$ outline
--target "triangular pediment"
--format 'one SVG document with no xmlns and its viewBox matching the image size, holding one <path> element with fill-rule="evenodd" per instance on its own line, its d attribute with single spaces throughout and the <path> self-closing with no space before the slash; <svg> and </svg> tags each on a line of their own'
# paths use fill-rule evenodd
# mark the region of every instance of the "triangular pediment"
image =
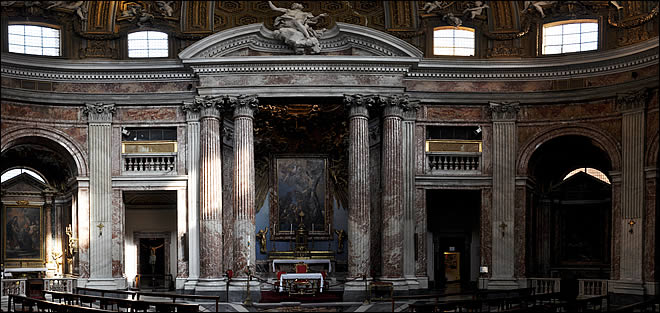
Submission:
<svg viewBox="0 0 660 313">
<path fill-rule="evenodd" d="M 7 193 L 19 192 L 24 193 L 40 193 L 50 187 L 30 175 L 26 173 L 22 173 L 2 183 L 2 189 Z"/>
<path fill-rule="evenodd" d="M 210 59 L 235 56 L 246 56 L 248 51 L 253 51 L 266 54 L 277 55 L 294 55 L 293 50 L 281 41 L 275 38 L 272 31 L 268 29 L 262 24 L 251 24 L 222 31 L 207 37 L 191 45 L 179 54 L 179 58 L 183 60 L 200 59 Z M 325 32 L 320 40 L 321 55 L 350 55 L 396 57 L 409 57 L 422 58 L 423 54 L 420 50 L 403 40 L 386 33 L 362 26 L 337 22 L 335 27 Z"/>
</svg>

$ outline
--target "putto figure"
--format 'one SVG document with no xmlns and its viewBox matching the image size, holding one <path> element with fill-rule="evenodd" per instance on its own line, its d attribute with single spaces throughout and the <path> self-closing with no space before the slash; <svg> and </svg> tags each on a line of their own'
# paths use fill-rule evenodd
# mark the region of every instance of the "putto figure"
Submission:
<svg viewBox="0 0 660 313">
<path fill-rule="evenodd" d="M 318 19 L 328 15 L 324 13 L 314 17 L 313 13 L 301 11 L 304 7 L 298 3 L 293 3 L 290 9 L 276 7 L 270 0 L 268 3 L 273 10 L 284 13 L 275 19 L 274 26 L 276 29 L 274 32 L 276 38 L 282 40 L 293 49 L 296 54 L 303 54 L 308 53 L 313 54 L 317 54 L 321 51 L 319 40 L 325 29 L 315 30 L 311 27 L 318 23 Z"/>
</svg>

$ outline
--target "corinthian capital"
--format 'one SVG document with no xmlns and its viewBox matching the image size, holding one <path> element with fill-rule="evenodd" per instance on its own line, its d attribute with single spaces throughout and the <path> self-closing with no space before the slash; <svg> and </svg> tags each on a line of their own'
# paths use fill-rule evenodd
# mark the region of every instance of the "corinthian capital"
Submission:
<svg viewBox="0 0 660 313">
<path fill-rule="evenodd" d="M 631 111 L 645 108 L 648 98 L 648 90 L 645 88 L 643 88 L 634 92 L 623 94 L 617 94 L 616 105 L 617 110 L 622 111 Z"/>
<path fill-rule="evenodd" d="M 83 113 L 88 115 L 89 122 L 112 122 L 112 116 L 116 111 L 115 104 L 91 103 L 87 103 L 83 109 Z"/>
<path fill-rule="evenodd" d="M 253 95 L 239 95 L 237 96 L 228 96 L 227 101 L 225 106 L 227 110 L 233 110 L 234 114 L 234 118 L 242 116 L 252 117 L 257 110 L 258 109 L 259 101 L 257 97 Z"/>
<path fill-rule="evenodd" d="M 368 109 L 376 105 L 376 96 L 365 96 L 358 94 L 353 95 L 344 95 L 343 103 L 350 109 L 349 116 L 362 116 L 368 118 Z"/>
<path fill-rule="evenodd" d="M 502 102 L 498 103 L 494 102 L 490 102 L 489 112 L 491 112 L 492 120 L 495 121 L 515 121 L 517 117 L 517 114 L 519 110 L 519 102 Z"/>
</svg>

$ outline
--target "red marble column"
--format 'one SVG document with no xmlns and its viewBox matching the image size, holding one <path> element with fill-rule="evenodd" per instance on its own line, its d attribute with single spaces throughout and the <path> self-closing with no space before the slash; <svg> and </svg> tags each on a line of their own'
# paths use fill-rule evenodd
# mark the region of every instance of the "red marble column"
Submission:
<svg viewBox="0 0 660 313">
<path fill-rule="evenodd" d="M 349 189 L 348 242 L 348 277 L 357 278 L 363 275 L 370 276 L 370 225 L 371 221 L 370 210 L 369 171 L 369 140 L 368 107 L 372 104 L 372 99 L 358 95 L 354 96 L 345 96 L 344 103 L 349 107 Z"/>
<path fill-rule="evenodd" d="M 382 190 L 383 204 L 382 231 L 381 235 L 382 243 L 382 278 L 403 278 L 403 246 L 402 222 L 403 218 L 403 204 L 402 200 L 403 184 L 402 151 L 401 147 L 402 141 L 402 119 L 403 109 L 394 101 L 387 99 L 384 103 L 383 119 L 382 160 L 382 175 L 383 179 Z"/>
<path fill-rule="evenodd" d="M 219 111 L 212 100 L 204 100 L 198 99 L 197 103 L 203 106 L 200 121 L 200 179 L 199 183 L 200 197 L 200 278 L 220 278 L 223 274 L 222 264 L 223 256 L 222 225 L 222 209 L 221 148 L 221 127 Z"/>
<path fill-rule="evenodd" d="M 255 174 L 254 159 L 253 126 L 254 112 L 258 105 L 257 97 L 243 96 L 229 98 L 229 104 L 234 110 L 234 154 L 233 205 L 235 221 L 234 226 L 234 261 L 237 276 L 245 276 L 245 271 L 249 265 L 254 271 L 255 259 Z"/>
</svg>

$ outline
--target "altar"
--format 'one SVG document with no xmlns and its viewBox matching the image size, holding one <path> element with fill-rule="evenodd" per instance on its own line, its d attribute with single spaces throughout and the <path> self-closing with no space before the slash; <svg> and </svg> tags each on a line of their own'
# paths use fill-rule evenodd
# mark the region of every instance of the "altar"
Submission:
<svg viewBox="0 0 660 313">
<path fill-rule="evenodd" d="M 278 264 L 291 264 L 304 263 L 309 265 L 310 264 L 327 264 L 328 268 L 328 272 L 329 274 L 332 270 L 332 264 L 330 259 L 274 259 L 272 262 L 272 270 L 273 272 L 277 272 L 276 268 Z"/>
</svg>

